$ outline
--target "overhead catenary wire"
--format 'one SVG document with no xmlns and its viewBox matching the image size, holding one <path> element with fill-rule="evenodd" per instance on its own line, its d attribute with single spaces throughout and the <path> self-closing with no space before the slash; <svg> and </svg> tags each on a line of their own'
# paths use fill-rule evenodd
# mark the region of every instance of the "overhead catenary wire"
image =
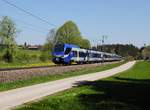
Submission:
<svg viewBox="0 0 150 110">
<path fill-rule="evenodd" d="M 41 27 L 37 25 L 30 23 L 27 22 L 19 19 L 13 18 L 11 18 L 15 21 L 21 23 L 27 26 L 31 26 L 30 27 L 41 29 L 39 30 L 49 31 L 51 29 Z"/>
<path fill-rule="evenodd" d="M 38 30 L 31 27 L 25 26 L 20 26 L 21 28 L 28 29 L 28 30 L 37 32 L 45 34 L 48 33 L 46 31 Z"/>
<path fill-rule="evenodd" d="M 37 26 L 33 24 L 26 22 L 22 20 L 20 20 L 16 18 L 12 17 L 12 19 L 16 22 L 18 22 L 23 23 L 18 26 L 18 27 L 30 30 L 31 31 L 42 33 L 46 33 L 49 32 L 49 29 L 43 28 L 39 26 Z M 1 17 L 3 15 L 0 15 L 0 19 Z M 16 23 L 15 22 L 15 24 L 16 24 Z"/>
<path fill-rule="evenodd" d="M 44 19 L 43 19 L 40 17 L 36 15 L 35 15 L 32 13 L 28 11 L 27 11 L 24 9 L 20 7 L 19 7 L 16 5 L 6 0 L 1 0 L 4 2 L 10 5 L 23 12 L 39 20 L 52 26 L 56 27 L 56 25 L 52 23 L 51 23 L 48 21 Z"/>
</svg>

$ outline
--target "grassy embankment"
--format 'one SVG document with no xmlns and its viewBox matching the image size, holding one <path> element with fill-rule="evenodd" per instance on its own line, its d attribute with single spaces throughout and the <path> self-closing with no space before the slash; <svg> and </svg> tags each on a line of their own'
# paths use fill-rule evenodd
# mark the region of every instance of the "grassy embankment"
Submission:
<svg viewBox="0 0 150 110">
<path fill-rule="evenodd" d="M 69 110 L 145 110 L 149 108 L 150 97 L 149 92 L 150 94 L 150 62 L 138 62 L 133 68 L 120 74 L 118 74 L 108 78 L 96 81 L 90 82 L 83 82 L 76 85 L 78 86 L 71 89 L 58 93 L 57 93 L 51 96 L 49 96 L 40 101 L 26 104 L 21 108 L 16 109 L 19 110 Z"/>
<path fill-rule="evenodd" d="M 13 68 L 11 69 L 20 68 L 24 68 L 37 67 L 46 66 L 50 66 L 55 65 L 53 62 L 49 61 L 50 62 L 46 61 L 48 62 L 36 62 L 32 63 L 34 62 L 24 63 L 15 62 L 11 63 L 0 63 L 0 69 L 10 69 Z"/>
<path fill-rule="evenodd" d="M 0 69 L 15 68 L 21 68 L 30 67 L 45 66 L 50 66 L 55 64 L 51 62 L 50 59 L 50 53 L 48 57 L 48 54 L 47 53 L 43 54 L 41 50 L 28 50 L 18 49 L 15 54 L 13 60 L 13 62 L 9 63 L 8 63 L 4 61 L 2 55 L 3 57 L 3 53 L 0 53 Z"/>
<path fill-rule="evenodd" d="M 0 91 L 3 91 L 16 88 L 27 86 L 40 83 L 51 81 L 65 78 L 69 77 L 74 76 L 85 74 L 97 72 L 113 68 L 114 67 L 116 67 L 124 63 L 125 62 L 119 62 L 121 63 L 109 64 L 100 66 L 92 68 L 88 68 L 76 71 L 68 72 L 66 72 L 62 74 L 51 75 L 43 76 L 39 76 L 29 79 L 25 80 L 21 80 L 8 83 L 0 83 Z"/>
</svg>

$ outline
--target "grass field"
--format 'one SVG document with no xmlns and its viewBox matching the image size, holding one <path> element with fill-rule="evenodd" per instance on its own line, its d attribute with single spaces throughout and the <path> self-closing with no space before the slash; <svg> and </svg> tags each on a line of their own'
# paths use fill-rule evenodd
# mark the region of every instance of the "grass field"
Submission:
<svg viewBox="0 0 150 110">
<path fill-rule="evenodd" d="M 53 62 L 49 61 L 50 62 L 37 62 L 31 63 L 33 62 L 25 63 L 16 62 L 10 63 L 0 63 L 0 69 L 14 68 L 24 68 L 28 67 L 26 68 L 31 67 L 45 66 L 50 66 L 55 65 Z"/>
<path fill-rule="evenodd" d="M 74 76 L 85 74 L 92 73 L 105 70 L 110 69 L 114 67 L 118 66 L 124 63 L 125 62 L 119 62 L 121 63 L 109 64 L 105 65 L 92 68 L 93 69 L 89 68 L 91 69 L 85 69 L 79 70 L 72 72 L 66 72 L 62 74 L 51 75 L 43 76 L 39 76 L 35 77 L 25 80 L 21 80 L 8 83 L 0 83 L 0 91 L 3 91 L 16 88 L 27 86 L 40 83 L 51 81 L 60 79 L 69 77 Z"/>
<path fill-rule="evenodd" d="M 138 62 L 133 68 L 120 74 L 104 79 L 96 81 L 90 82 L 81 82 L 77 84 L 74 88 L 61 92 L 55 94 L 51 96 L 49 96 L 45 98 L 40 101 L 26 104 L 22 107 L 17 109 L 18 110 L 148 110 L 149 106 L 150 98 L 149 92 L 150 94 L 150 62 L 146 62 L 142 61 L 143 62 Z"/>
<path fill-rule="evenodd" d="M 45 56 L 46 57 L 46 61 L 42 61 L 40 58 L 42 54 L 42 51 L 40 50 L 31 50 L 17 49 L 13 58 L 13 62 L 8 63 L 4 61 L 4 59 L 2 57 L 3 53 L 0 53 L 0 69 L 15 68 L 23 68 L 28 67 L 43 66 L 49 66 L 54 65 L 54 64 L 49 57 Z M 50 54 L 49 55 L 50 57 Z"/>
</svg>

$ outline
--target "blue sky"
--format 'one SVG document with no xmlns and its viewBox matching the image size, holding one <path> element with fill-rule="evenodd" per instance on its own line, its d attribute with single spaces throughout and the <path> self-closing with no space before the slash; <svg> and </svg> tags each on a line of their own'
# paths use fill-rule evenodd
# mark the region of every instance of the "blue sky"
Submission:
<svg viewBox="0 0 150 110">
<path fill-rule="evenodd" d="M 109 37 L 104 41 L 108 44 L 121 43 L 127 44 L 132 43 L 139 47 L 143 46 L 145 44 L 150 45 L 150 0 L 7 0 L 23 8 L 32 13 L 56 25 L 56 27 L 49 25 L 38 20 L 5 3 L 0 0 L 0 16 L 6 15 L 12 17 L 16 24 L 18 28 L 21 32 L 19 33 L 17 38 L 17 42 L 22 44 L 25 42 L 35 44 L 42 44 L 45 42 L 47 33 L 49 29 L 53 28 L 57 28 L 61 25 L 68 20 L 74 21 L 78 26 L 83 36 L 91 41 L 92 45 L 94 42 L 95 44 L 100 43 L 100 38 L 101 40 L 102 35 L 106 35 Z M 37 31 L 26 29 L 30 27 Z M 35 25 L 35 27 L 31 27 L 29 24 Z"/>
</svg>

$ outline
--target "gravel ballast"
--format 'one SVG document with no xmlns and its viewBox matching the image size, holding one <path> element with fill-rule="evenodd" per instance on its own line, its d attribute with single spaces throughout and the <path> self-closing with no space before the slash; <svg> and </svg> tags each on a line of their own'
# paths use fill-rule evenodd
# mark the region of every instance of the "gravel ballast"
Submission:
<svg viewBox="0 0 150 110">
<path fill-rule="evenodd" d="M 55 66 L 51 67 L 39 68 L 23 69 L 16 70 L 0 71 L 0 83 L 13 82 L 13 81 L 22 80 L 28 79 L 38 76 L 43 76 L 57 74 L 62 74 L 66 72 L 75 71 L 76 71 L 86 68 L 91 68 L 99 66 L 109 64 L 116 63 L 118 62 L 106 62 L 104 63 L 100 63 L 88 64 L 78 65 L 62 66 Z"/>
</svg>

